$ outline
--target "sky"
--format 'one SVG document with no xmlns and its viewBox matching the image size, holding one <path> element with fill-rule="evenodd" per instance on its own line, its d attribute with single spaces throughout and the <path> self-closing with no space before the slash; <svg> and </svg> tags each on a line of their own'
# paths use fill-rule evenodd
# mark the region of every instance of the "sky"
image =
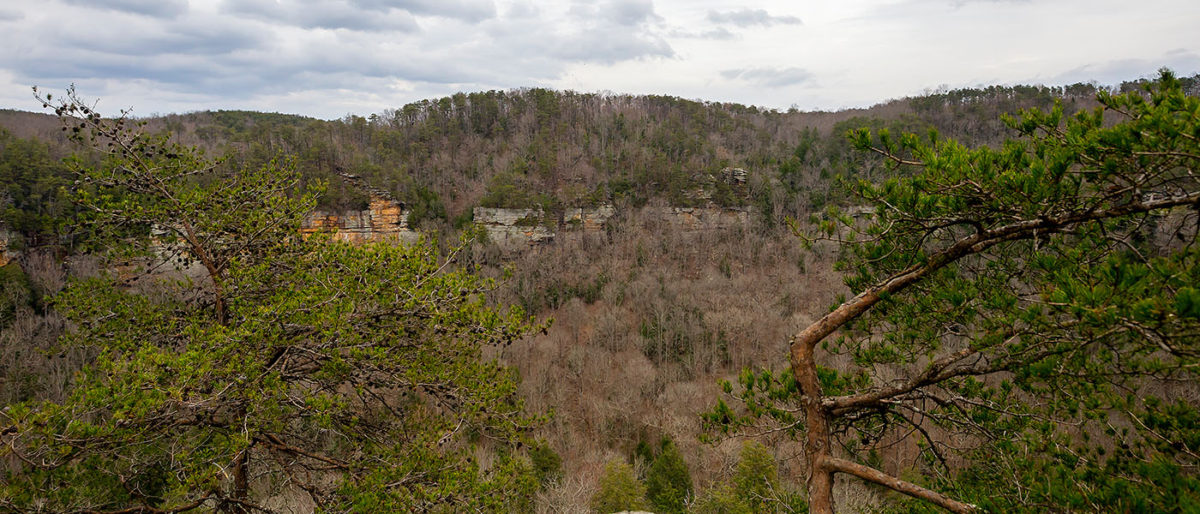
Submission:
<svg viewBox="0 0 1200 514">
<path fill-rule="evenodd" d="M 1164 65 L 1186 76 L 1200 71 L 1200 0 L 795 0 L 791 1 L 643 0 L 560 1 L 469 0 L 0 0 L 0 108 L 39 110 L 30 86 L 53 92 L 73 84 L 105 114 L 127 109 L 140 116 L 214 109 L 242 109 L 300 114 L 328 119 L 384 112 L 418 100 L 481 90 L 541 87 L 588 92 L 659 94 L 780 109 L 831 110 L 865 106 L 945 88 L 1025 84 L 1062 85 L 1086 81 L 1106 85 L 1152 76 Z"/>
</svg>

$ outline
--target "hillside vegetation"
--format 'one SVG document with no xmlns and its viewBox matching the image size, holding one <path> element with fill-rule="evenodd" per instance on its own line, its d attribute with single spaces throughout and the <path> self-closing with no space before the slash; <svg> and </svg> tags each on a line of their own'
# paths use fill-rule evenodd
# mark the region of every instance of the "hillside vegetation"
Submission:
<svg viewBox="0 0 1200 514">
<path fill-rule="evenodd" d="M 204 150 L 218 176 L 279 167 L 296 172 L 289 193 L 325 188 L 313 206 L 334 211 L 363 209 L 368 194 L 341 176 L 349 174 L 405 203 L 411 225 L 438 236 L 441 252 L 454 251 L 456 267 L 499 280 L 494 290 L 462 277 L 494 306 L 516 305 L 538 320 L 554 320 L 546 329 L 469 357 L 496 358 L 520 375 L 510 384 L 503 368 L 494 369 L 505 406 L 523 404 L 527 412 L 551 414 L 537 423 L 521 417 L 519 430 L 498 429 L 491 417 L 479 424 L 503 435 L 490 443 L 479 433 L 459 434 L 466 442 L 435 456 L 448 462 L 472 462 L 480 469 L 516 469 L 514 482 L 500 485 L 535 497 L 529 505 L 473 502 L 456 497 L 486 488 L 494 474 L 433 499 L 444 505 L 584 513 L 597 506 L 646 507 L 663 512 L 761 512 L 805 508 L 806 452 L 792 430 L 765 426 L 741 433 L 765 446 L 716 435 L 700 416 L 727 394 L 718 381 L 746 384 L 745 368 L 787 370 L 790 338 L 853 293 L 834 264 L 847 256 L 834 244 L 804 248 L 788 220 L 829 222 L 824 209 L 868 205 L 855 181 L 879 182 L 918 175 L 914 168 L 890 165 L 895 155 L 858 149 L 846 135 L 856 129 L 954 138 L 965 146 L 998 148 L 1021 132 L 1000 120 L 1003 114 L 1060 106 L 1064 117 L 1098 108 L 1097 86 L 1081 84 L 1065 87 L 1016 86 L 946 91 L 833 113 L 784 112 L 669 97 L 590 94 L 533 89 L 459 94 L 373 114 L 326 121 L 290 115 L 235 111 L 199 112 L 142 119 L 145 131 L 168 131 L 173 143 Z M 66 285 L 109 268 L 94 256 L 115 234 L 96 230 L 87 206 L 74 196 L 93 187 L 71 170 L 111 164 L 95 150 L 73 145 L 53 116 L 5 111 L 0 113 L 0 223 L 19 258 L 0 274 L 0 402 L 68 399 L 78 370 L 106 355 L 104 348 L 56 345 L 69 323 L 58 306 L 85 301 Z M 516 254 L 479 240 L 459 249 L 453 244 L 470 224 L 474 206 L 545 209 L 615 204 L 618 213 L 601 231 L 582 233 Z M 887 431 L 875 425 L 850 431 L 863 461 L 894 476 L 918 476 L 930 487 L 944 479 L 919 431 Z M 746 207 L 753 213 L 747 225 L 721 230 L 681 231 L 654 215 L 656 206 Z M 920 508 L 870 486 L 845 485 L 833 491 L 838 508 Z M 851 391 L 856 377 L 838 375 L 862 364 L 852 350 L 831 357 L 826 378 Z M 158 291 L 141 291 L 165 305 L 212 308 L 186 290 Z M 317 285 L 329 278 L 304 275 L 315 284 L 309 300 L 263 297 L 300 308 L 330 299 Z M 434 436 L 413 432 L 389 451 L 402 453 Z M 748 171 L 744 185 L 719 180 L 728 167 Z M 400 263 L 406 256 L 368 250 L 355 263 L 377 258 Z M 382 480 L 405 470 L 364 468 L 361 476 Z M 150 224 L 140 224 L 117 236 L 149 236 Z M 1137 244 L 1157 244 L 1156 235 L 1137 227 Z M 1183 78 L 1180 88 L 1194 97 L 1200 80 Z M 436 418 L 436 426 L 450 431 L 457 418 Z M 351 267 L 355 277 L 373 277 L 370 267 Z M 1113 91 L 1138 91 L 1143 83 L 1127 83 Z M 260 280 L 290 280 L 286 271 Z M 222 447 L 236 454 L 236 440 Z M 534 445 L 517 451 L 516 440 Z M 289 248 L 288 260 L 304 253 Z M 537 487 L 524 481 L 533 472 Z"/>
</svg>

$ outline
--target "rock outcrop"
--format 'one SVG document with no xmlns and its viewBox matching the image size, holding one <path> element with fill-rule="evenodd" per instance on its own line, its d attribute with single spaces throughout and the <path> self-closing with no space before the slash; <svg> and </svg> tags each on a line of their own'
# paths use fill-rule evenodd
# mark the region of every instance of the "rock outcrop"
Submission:
<svg viewBox="0 0 1200 514">
<path fill-rule="evenodd" d="M 333 213 L 319 210 L 312 213 L 305 219 L 301 230 L 305 235 L 320 232 L 331 232 L 334 240 L 356 243 L 375 242 L 411 242 L 417 240 L 419 234 L 409 228 L 407 222 L 407 214 L 402 203 L 378 194 L 372 194 L 367 210 Z"/>
<path fill-rule="evenodd" d="M 537 209 L 474 208 L 474 224 L 486 231 L 489 240 L 506 249 L 513 250 L 550 243 L 562 235 L 578 232 L 590 232 L 601 231 L 616 214 L 616 210 L 611 204 L 604 204 L 596 207 L 586 208 L 570 208 L 557 215 Z M 687 232 L 736 228 L 747 225 L 751 218 L 748 208 L 696 207 L 681 207 L 661 206 L 645 208 L 647 214 L 664 222 L 675 229 Z"/>
<path fill-rule="evenodd" d="M 547 219 L 546 213 L 540 209 L 516 209 L 476 207 L 473 212 L 474 223 L 485 231 L 489 240 L 504 248 L 513 249 L 525 246 L 535 246 L 552 242 L 555 236 L 557 223 Z"/>
<path fill-rule="evenodd" d="M 607 223 L 615 214 L 615 208 L 610 204 L 603 204 L 599 206 L 591 208 L 568 208 L 564 214 L 564 225 L 569 228 L 577 228 L 587 231 L 597 231 L 602 230 Z"/>
<path fill-rule="evenodd" d="M 725 167 L 721 173 L 721 180 L 731 185 L 743 185 L 747 184 L 749 174 L 746 169 L 735 167 Z"/>
<path fill-rule="evenodd" d="M 560 233 L 581 233 L 601 231 L 617 213 L 612 204 L 604 204 L 594 207 L 575 207 L 550 213 L 541 209 L 520 209 L 477 207 L 473 210 L 474 224 L 485 232 L 488 240 L 509 251 L 538 246 L 553 242 Z M 407 223 L 408 214 L 403 203 L 395 200 L 385 191 L 370 187 L 358 176 L 336 168 L 335 173 L 348 183 L 369 194 L 370 202 L 367 210 L 338 212 L 314 211 L 303 221 L 302 234 L 329 232 L 335 240 L 357 243 L 370 242 L 414 242 L 419 236 Z M 651 213 L 677 229 L 687 231 L 723 229 L 746 225 L 750 221 L 749 210 L 742 208 L 699 207 L 651 207 Z M 719 180 L 735 186 L 745 185 L 746 171 L 739 168 L 726 168 L 717 176 L 707 176 L 709 182 Z"/>
<path fill-rule="evenodd" d="M 530 246 L 537 246 L 553 242 L 560 233 L 601 231 L 616 213 L 615 208 L 608 203 L 595 207 L 581 207 L 569 208 L 559 213 L 552 213 L 537 209 L 513 209 L 476 207 L 473 212 L 474 223 L 485 231 L 489 240 L 506 249 L 513 250 Z"/>
<path fill-rule="evenodd" d="M 734 228 L 747 225 L 750 221 L 750 214 L 748 208 L 696 207 L 662 207 L 656 209 L 656 215 L 675 228 L 687 231 L 714 230 Z"/>
</svg>

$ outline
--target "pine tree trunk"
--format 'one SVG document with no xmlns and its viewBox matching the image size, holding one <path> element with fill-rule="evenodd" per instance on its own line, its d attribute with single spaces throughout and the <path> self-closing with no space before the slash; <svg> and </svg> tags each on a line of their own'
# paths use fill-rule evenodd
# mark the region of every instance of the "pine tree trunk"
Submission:
<svg viewBox="0 0 1200 514">
<path fill-rule="evenodd" d="M 829 424 L 829 415 L 821 405 L 822 394 L 812 353 L 812 347 L 806 344 L 792 344 L 792 363 L 793 373 L 801 390 L 806 419 L 805 454 L 810 469 L 807 487 L 809 496 L 810 512 L 814 514 L 830 514 L 834 513 L 832 496 L 833 480 L 833 471 L 824 463 L 830 458 L 831 440 Z"/>
</svg>

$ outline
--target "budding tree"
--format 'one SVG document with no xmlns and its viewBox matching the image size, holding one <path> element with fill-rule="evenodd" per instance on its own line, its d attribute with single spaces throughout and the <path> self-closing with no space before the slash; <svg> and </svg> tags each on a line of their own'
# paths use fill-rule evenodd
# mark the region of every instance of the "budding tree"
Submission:
<svg viewBox="0 0 1200 514">
<path fill-rule="evenodd" d="M 320 509 L 410 511 L 522 508 L 537 482 L 517 449 L 535 418 L 523 413 L 512 371 L 482 356 L 483 346 L 512 342 L 530 328 L 522 312 L 485 306 L 482 296 L 492 284 L 456 267 L 429 244 L 356 246 L 300 236 L 301 217 L 313 208 L 316 191 L 303 189 L 291 161 L 275 161 L 259 169 L 231 169 L 163 136 L 146 135 L 127 118 L 105 119 L 71 93 L 59 100 L 44 96 L 74 135 L 106 155 L 101 167 L 80 167 L 75 198 L 89 213 L 98 251 L 146 267 L 177 259 L 198 274 L 156 273 L 130 286 L 128 269 L 73 283 L 52 302 L 75 326 L 60 344 L 91 349 L 96 357 L 78 376 L 67 401 L 11 404 L 0 411 L 1 454 L 11 465 L 0 482 L 0 510 L 98 512 L 271 511 L 268 500 L 279 495 Z M 488 446 L 496 456 L 487 467 L 475 462 L 476 446 Z"/>
</svg>

